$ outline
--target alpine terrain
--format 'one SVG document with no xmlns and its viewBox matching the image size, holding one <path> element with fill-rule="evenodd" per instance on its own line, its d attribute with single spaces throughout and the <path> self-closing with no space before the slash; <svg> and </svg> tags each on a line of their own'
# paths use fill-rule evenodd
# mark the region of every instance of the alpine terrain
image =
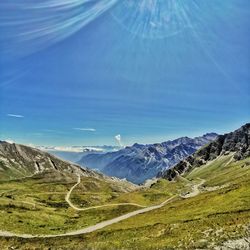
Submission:
<svg viewBox="0 0 250 250">
<path fill-rule="evenodd" d="M 132 146 L 125 148 L 115 152 L 101 153 L 95 153 L 84 155 L 78 163 L 81 165 L 96 169 L 109 176 L 115 176 L 119 178 L 126 178 L 127 180 L 138 184 L 143 182 L 156 176 L 158 172 L 167 169 L 193 153 L 198 149 L 218 137 L 216 133 L 209 133 L 202 136 L 193 138 L 186 137 L 182 137 L 172 141 L 167 141 L 162 143 L 150 144 L 146 145 L 138 144 L 137 143 Z"/>
<path fill-rule="evenodd" d="M 192 155 L 181 161 L 171 169 L 162 172 L 159 176 L 171 180 L 178 175 L 183 174 L 190 171 L 194 168 L 199 167 L 203 165 L 220 157 L 226 156 L 231 154 L 233 155 L 232 159 L 237 160 L 241 160 L 250 157 L 250 124 L 248 123 L 237 130 L 233 132 L 226 134 L 218 136 L 218 138 L 196 152 Z"/>
<path fill-rule="evenodd" d="M 250 124 L 246 124 L 234 132 L 219 136 L 214 140 L 166 171 L 162 171 L 158 174 L 158 178 L 140 186 L 115 178 L 107 177 L 94 171 L 61 160 L 47 153 L 26 146 L 4 142 L 0 143 L 1 155 L 0 164 L 1 168 L 0 191 L 0 243 L 1 249 L 58 249 L 213 249 L 217 250 L 238 249 L 249 249 L 250 235 L 249 231 L 250 223 L 250 156 L 249 152 Z"/>
</svg>

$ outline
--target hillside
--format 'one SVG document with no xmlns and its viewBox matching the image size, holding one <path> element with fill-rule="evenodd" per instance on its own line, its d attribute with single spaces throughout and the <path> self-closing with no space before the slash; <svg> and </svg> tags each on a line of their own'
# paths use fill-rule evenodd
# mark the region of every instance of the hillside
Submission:
<svg viewBox="0 0 250 250">
<path fill-rule="evenodd" d="M 171 169 L 162 172 L 158 174 L 158 176 L 171 180 L 178 175 L 188 172 L 195 168 L 205 164 L 208 162 L 213 160 L 220 156 L 227 155 L 233 152 L 233 158 L 236 160 L 241 160 L 246 158 L 250 156 L 250 123 L 249 123 L 234 131 L 230 133 L 218 136 L 218 138 L 202 148 L 196 152 L 192 155 L 181 161 Z"/>
<path fill-rule="evenodd" d="M 34 148 L 28 147 L 28 146 L 0 141 L 0 180 L 9 180 L 16 179 L 43 173 L 44 172 L 52 171 L 58 173 L 62 173 L 75 176 L 77 174 L 83 176 L 96 177 L 100 177 L 101 175 L 95 172 L 88 169 L 69 162 L 64 161 L 50 154 Z"/>
<path fill-rule="evenodd" d="M 126 181 L 115 178 L 108 177 L 94 171 L 59 159 L 43 151 L 23 145 L 7 143 L 2 141 L 0 145 L 0 211 L 1 215 L 0 220 L 0 236 L 2 231 L 12 231 L 16 233 L 57 234 L 93 225 L 102 221 L 113 218 L 162 201 L 169 198 L 169 193 L 164 187 L 164 183 L 158 187 L 150 190 L 144 187 L 139 187 Z"/>
<path fill-rule="evenodd" d="M 224 150 L 217 153 L 203 164 L 191 167 L 180 175 L 176 175 L 174 181 L 159 179 L 147 187 L 143 187 L 124 192 L 118 188 L 117 184 L 112 186 L 107 182 L 91 177 L 82 177 L 75 182 L 56 181 L 50 178 L 50 182 L 45 182 L 50 175 L 43 177 L 30 177 L 19 180 L 5 181 L 0 182 L 1 193 L 0 198 L 1 205 L 0 234 L 0 246 L 4 249 L 50 249 L 172 249 L 209 249 L 220 250 L 235 249 L 248 250 L 250 246 L 250 236 L 249 232 L 250 218 L 250 157 L 248 157 L 248 135 L 249 124 L 234 132 L 221 137 L 225 141 L 219 140 L 212 145 L 221 145 Z M 212 146 L 206 146 L 194 154 L 201 156 L 201 152 L 215 152 L 207 149 Z M 65 194 L 70 194 L 71 207 L 65 199 Z M 198 161 L 198 157 L 193 160 Z"/>
<path fill-rule="evenodd" d="M 175 140 L 166 142 L 146 145 L 138 144 L 137 143 L 130 147 L 125 148 L 115 152 L 111 152 L 104 154 L 93 153 L 82 157 L 78 164 L 87 166 L 99 170 L 106 175 L 115 176 L 119 178 L 125 178 L 134 183 L 142 183 L 146 180 L 155 177 L 159 171 L 164 170 L 174 165 L 194 152 L 198 149 L 216 138 L 218 134 L 210 133 L 202 136 L 194 138 L 182 137 Z"/>
</svg>

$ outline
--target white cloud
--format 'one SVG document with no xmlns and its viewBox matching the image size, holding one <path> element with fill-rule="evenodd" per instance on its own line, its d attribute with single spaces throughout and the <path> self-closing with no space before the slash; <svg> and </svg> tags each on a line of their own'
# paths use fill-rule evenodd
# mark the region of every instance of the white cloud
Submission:
<svg viewBox="0 0 250 250">
<path fill-rule="evenodd" d="M 119 134 L 115 136 L 115 139 L 118 143 L 120 147 L 123 147 L 121 140 L 121 135 Z"/>
<path fill-rule="evenodd" d="M 93 128 L 72 128 L 75 130 L 84 131 L 94 132 L 97 130 Z"/>
<path fill-rule="evenodd" d="M 55 151 L 72 152 L 76 152 L 74 153 L 83 152 L 104 152 L 104 149 L 96 147 L 80 146 L 39 146 L 35 147 L 37 148 L 44 151 Z"/>
<path fill-rule="evenodd" d="M 23 115 L 15 114 L 7 114 L 7 116 L 11 117 L 20 118 L 24 118 L 24 116 Z"/>
</svg>

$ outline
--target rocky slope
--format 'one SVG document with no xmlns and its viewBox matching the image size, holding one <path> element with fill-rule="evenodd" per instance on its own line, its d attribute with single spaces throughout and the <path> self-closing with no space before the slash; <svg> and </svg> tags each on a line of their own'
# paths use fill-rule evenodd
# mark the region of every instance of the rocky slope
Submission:
<svg viewBox="0 0 250 250">
<path fill-rule="evenodd" d="M 48 171 L 54 171 L 71 174 L 78 174 L 84 176 L 99 176 L 101 175 L 85 168 L 82 168 L 74 164 L 69 163 L 47 153 L 37 149 L 22 145 L 0 141 L 0 179 L 12 179 L 21 178 Z"/>
<path fill-rule="evenodd" d="M 184 137 L 171 141 L 160 143 L 144 145 L 138 144 L 137 143 L 130 147 L 125 148 L 115 152 L 111 152 L 104 154 L 89 154 L 83 157 L 78 163 L 101 171 L 103 173 L 111 176 L 115 176 L 121 178 L 125 178 L 130 181 L 136 183 L 141 183 L 148 179 L 155 177 L 159 171 L 166 169 L 172 166 L 193 153 L 198 149 L 216 138 L 218 134 L 210 133 L 199 137 L 193 138 Z"/>
<path fill-rule="evenodd" d="M 159 173 L 158 176 L 171 180 L 175 178 L 178 175 L 182 174 L 191 170 L 196 167 L 198 167 L 205 164 L 209 161 L 216 159 L 219 155 L 226 155 L 230 153 L 234 153 L 234 160 L 241 160 L 246 158 L 250 156 L 250 122 L 235 131 L 230 133 L 218 136 L 218 138 L 207 145 L 203 147 L 192 155 L 181 161 L 176 165 L 172 168 L 165 171 Z"/>
<path fill-rule="evenodd" d="M 76 182 L 76 175 L 80 175 L 82 179 L 91 180 L 92 184 L 95 182 L 101 182 L 115 190 L 125 192 L 133 190 L 137 188 L 137 186 L 129 182 L 112 177 L 109 177 L 92 170 L 60 159 L 46 152 L 28 146 L 0 141 L 0 181 L 16 180 L 30 177 L 38 179 L 42 182 L 71 182 Z"/>
</svg>

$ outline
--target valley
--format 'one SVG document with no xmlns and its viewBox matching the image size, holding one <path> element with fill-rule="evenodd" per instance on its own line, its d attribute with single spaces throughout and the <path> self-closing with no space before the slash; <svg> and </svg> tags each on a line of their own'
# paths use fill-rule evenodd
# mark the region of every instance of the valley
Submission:
<svg viewBox="0 0 250 250">
<path fill-rule="evenodd" d="M 17 0 L 13 1 L 0 1 L 0 211 L 0 250 L 250 250 L 250 51 L 250 0 L 80 0 Z"/>
<path fill-rule="evenodd" d="M 136 190 L 131 193 L 125 193 L 120 195 L 127 197 L 127 201 L 143 200 L 138 198 L 146 193 L 155 196 L 163 188 L 168 191 L 170 200 L 160 205 L 156 205 L 156 209 L 149 209 L 144 213 L 140 213 L 133 217 L 119 222 L 113 219 L 138 210 L 133 206 L 120 206 L 116 208 L 102 207 L 85 211 L 79 211 L 71 208 L 65 201 L 65 193 L 53 193 L 54 199 L 46 210 L 41 204 L 35 202 L 36 206 L 23 203 L 20 207 L 17 203 L 11 208 L 6 209 L 7 205 L 6 199 L 1 194 L 1 205 L 5 199 L 6 213 L 12 210 L 12 216 L 16 213 L 17 218 L 10 223 L 10 217 L 2 216 L 1 227 L 6 231 L 14 232 L 18 235 L 23 233 L 38 236 L 32 239 L 25 239 L 18 237 L 2 237 L 1 244 L 11 244 L 20 246 L 20 242 L 24 243 L 21 249 L 28 249 L 32 246 L 42 246 L 43 250 L 51 246 L 57 247 L 65 246 L 65 248 L 79 245 L 88 248 L 105 249 L 109 247 L 123 249 L 134 247 L 152 249 L 157 246 L 168 247 L 174 246 L 178 243 L 183 247 L 198 247 L 217 246 L 228 239 L 248 239 L 250 221 L 249 190 L 250 158 L 237 162 L 230 162 L 232 156 L 226 156 L 218 159 L 178 179 L 174 183 L 166 180 L 160 180 L 152 187 L 147 190 Z M 28 209 L 29 213 L 38 225 L 31 230 L 27 224 L 28 218 L 22 217 L 23 223 L 19 222 L 24 209 Z M 110 220 L 115 223 L 103 228 L 98 225 L 99 221 L 106 221 Z M 56 238 L 43 240 L 38 238 L 46 234 L 58 236 Z M 54 206 L 60 202 L 65 204 L 65 209 L 53 208 L 53 202 Z M 39 216 L 35 217 L 35 209 L 39 209 Z M 208 170 L 211 174 L 203 181 Z M 215 191 L 207 191 L 207 189 L 216 187 Z M 14 192 L 11 185 L 9 185 L 10 192 Z M 5 195 L 8 195 L 7 187 L 5 186 Z M 16 227 L 19 223 L 27 226 Z M 153 237 L 149 245 L 148 241 L 149 237 Z M 93 229 L 98 229 L 98 231 L 90 233 Z M 145 202 L 145 194 L 144 197 L 144 205 L 150 201 Z M 30 180 L 24 182 L 26 186 Z M 0 190 L 4 188 L 2 182 Z M 121 196 L 115 200 L 122 200 Z M 97 224 L 97 227 L 88 227 Z M 58 227 L 54 227 L 56 222 Z M 133 234 L 133 238 L 128 236 Z M 177 195 L 174 199 L 170 198 Z"/>
<path fill-rule="evenodd" d="M 128 249 L 227 249 L 229 245 L 233 249 L 249 249 L 250 225 L 250 161 L 248 140 L 250 125 L 248 124 L 233 132 L 220 136 L 214 141 L 206 145 L 184 160 L 165 172 L 160 172 L 157 179 L 148 182 L 144 185 L 136 185 L 129 182 L 97 173 L 91 170 L 72 165 L 41 151 L 18 145 L 2 143 L 2 170 L 9 169 L 0 182 L 0 247 L 7 250 L 10 245 L 13 249 Z M 22 170 L 25 159 L 30 171 L 24 177 L 22 172 L 17 177 L 16 167 Z M 38 164 L 44 166 L 43 170 L 32 169 L 33 163 L 39 160 Z M 28 160 L 27 155 L 33 155 Z"/>
<path fill-rule="evenodd" d="M 164 142 L 151 144 L 140 144 L 136 143 L 132 145 L 113 152 L 101 153 L 91 153 L 83 155 L 81 159 L 77 163 L 83 166 L 98 170 L 104 174 L 111 176 L 115 176 L 122 179 L 125 178 L 129 181 L 138 184 L 142 184 L 148 179 L 155 177 L 160 171 L 163 171 L 173 166 L 181 160 L 192 154 L 197 150 L 208 143 L 216 139 L 219 134 L 213 133 L 208 133 L 201 136 L 193 138 L 186 137 L 182 137 Z"/>
<path fill-rule="evenodd" d="M 3 231 L 13 231 L 17 233 L 25 232 L 25 234 L 56 234 L 78 229 L 81 224 L 83 228 L 97 223 L 135 210 L 144 207 L 159 203 L 166 199 L 170 198 L 173 194 L 170 190 L 166 190 L 168 183 L 164 180 L 151 189 L 138 187 L 131 192 L 120 190 L 120 183 L 107 183 L 101 180 L 87 177 L 87 178 L 82 177 L 80 182 L 74 183 L 72 179 L 70 183 L 63 178 L 59 181 L 49 180 L 48 175 L 53 177 L 53 173 L 48 173 L 44 177 L 46 181 L 39 176 L 30 177 L 5 183 L 1 182 L 1 211 L 2 217 L 0 226 Z M 178 186 L 184 189 L 185 185 L 177 183 L 172 191 Z M 34 220 L 36 223 L 29 223 Z M 88 190 L 85 189 L 88 185 Z M 119 185 L 117 189 L 116 185 Z M 92 188 L 90 187 L 91 182 Z"/>
</svg>

